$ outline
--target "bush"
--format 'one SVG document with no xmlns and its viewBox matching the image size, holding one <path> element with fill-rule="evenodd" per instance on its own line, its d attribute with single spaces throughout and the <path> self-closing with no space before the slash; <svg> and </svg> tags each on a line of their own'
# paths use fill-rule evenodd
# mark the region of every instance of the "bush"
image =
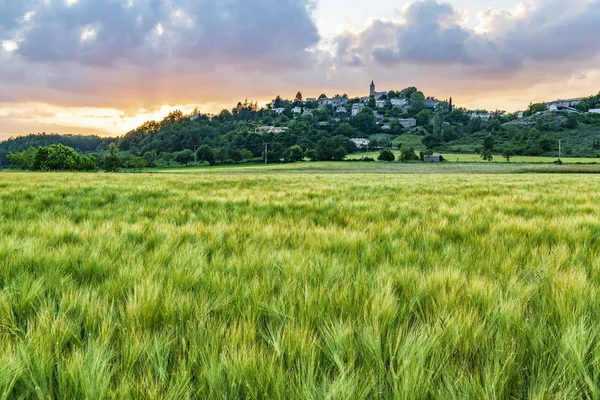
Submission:
<svg viewBox="0 0 600 400">
<path fill-rule="evenodd" d="M 395 156 L 392 151 L 388 150 L 382 150 L 379 155 L 378 158 L 379 161 L 391 162 L 395 161 Z"/>
</svg>

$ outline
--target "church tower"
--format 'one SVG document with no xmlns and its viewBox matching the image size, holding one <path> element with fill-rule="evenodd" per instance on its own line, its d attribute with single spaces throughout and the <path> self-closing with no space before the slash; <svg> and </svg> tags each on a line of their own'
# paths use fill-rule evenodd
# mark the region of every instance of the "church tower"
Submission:
<svg viewBox="0 0 600 400">
<path fill-rule="evenodd" d="M 375 86 L 374 81 L 372 81 L 370 87 L 370 96 L 375 96 L 376 91 L 375 90 Z"/>
</svg>

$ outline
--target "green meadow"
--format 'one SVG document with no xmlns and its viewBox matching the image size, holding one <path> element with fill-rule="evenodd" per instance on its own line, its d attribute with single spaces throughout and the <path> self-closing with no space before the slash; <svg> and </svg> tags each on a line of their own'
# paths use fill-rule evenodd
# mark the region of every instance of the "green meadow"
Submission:
<svg viewBox="0 0 600 400">
<path fill-rule="evenodd" d="M 0 399 L 438 399 L 599 399 L 600 395 L 600 175 L 528 173 L 522 169 L 489 169 L 486 163 L 470 171 L 458 164 L 450 173 L 434 167 L 358 163 L 306 164 L 310 166 L 206 168 L 155 171 L 150 174 L 0 173 Z"/>
</svg>

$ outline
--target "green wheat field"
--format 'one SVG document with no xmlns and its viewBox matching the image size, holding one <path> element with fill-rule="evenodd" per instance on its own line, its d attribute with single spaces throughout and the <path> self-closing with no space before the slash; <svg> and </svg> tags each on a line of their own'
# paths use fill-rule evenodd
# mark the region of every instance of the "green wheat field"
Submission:
<svg viewBox="0 0 600 400">
<path fill-rule="evenodd" d="M 230 168 L 207 173 L 101 174 L 0 173 L 0 399 L 447 399 L 565 399 L 600 398 L 600 175 L 586 174 L 407 174 L 298 172 L 251 169 L 241 174 Z"/>
</svg>

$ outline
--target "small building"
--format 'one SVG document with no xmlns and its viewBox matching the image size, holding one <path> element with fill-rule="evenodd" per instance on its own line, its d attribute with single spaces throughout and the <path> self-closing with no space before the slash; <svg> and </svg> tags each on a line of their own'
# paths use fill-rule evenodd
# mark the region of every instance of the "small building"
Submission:
<svg viewBox="0 0 600 400">
<path fill-rule="evenodd" d="M 376 100 L 376 107 L 379 108 L 384 108 L 386 104 L 387 101 L 385 100 Z"/>
<path fill-rule="evenodd" d="M 264 126 L 262 126 L 255 129 L 255 133 L 281 133 L 285 132 L 290 128 L 284 127 Z"/>
<path fill-rule="evenodd" d="M 439 103 L 439 102 L 432 98 L 427 98 L 426 101 L 426 107 L 429 108 L 436 109 Z"/>
<path fill-rule="evenodd" d="M 600 114 L 600 109 L 592 109 L 588 110 L 588 113 L 599 114 Z"/>
<path fill-rule="evenodd" d="M 318 101 L 320 109 L 326 107 L 334 105 L 333 104 L 333 100 L 329 98 L 322 98 Z"/>
<path fill-rule="evenodd" d="M 518 113 L 517 111 L 517 118 L 521 119 L 522 118 L 524 117 L 524 113 L 523 111 L 519 111 Z"/>
<path fill-rule="evenodd" d="M 341 106 L 336 109 L 336 113 L 343 114 L 347 114 L 348 112 L 346 108 Z"/>
<path fill-rule="evenodd" d="M 305 109 L 304 108 L 303 115 L 308 116 L 313 116 L 313 114 L 311 110 Z"/>
<path fill-rule="evenodd" d="M 470 114 L 470 116 L 472 119 L 476 118 L 488 120 L 492 118 L 492 114 L 488 113 L 482 113 L 474 112 Z"/>
<path fill-rule="evenodd" d="M 351 109 L 352 116 L 357 116 L 365 107 L 365 105 L 361 103 L 356 103 L 352 105 L 352 111 Z"/>
<path fill-rule="evenodd" d="M 351 141 L 355 143 L 358 148 L 365 148 L 369 146 L 370 142 L 370 140 L 362 138 L 352 138 Z"/>
<path fill-rule="evenodd" d="M 317 102 L 317 98 L 306 98 L 305 102 Z"/>
<path fill-rule="evenodd" d="M 275 113 L 282 115 L 285 110 L 285 108 L 280 107 L 278 108 L 274 108 L 273 111 L 277 112 Z"/>
<path fill-rule="evenodd" d="M 433 163 L 439 163 L 439 162 L 443 161 L 443 157 L 440 155 L 424 155 L 424 162 Z"/>
<path fill-rule="evenodd" d="M 333 98 L 332 99 L 332 106 L 337 107 L 344 106 L 348 103 L 348 99 L 344 97 L 337 96 Z"/>
<path fill-rule="evenodd" d="M 550 102 L 544 104 L 550 109 L 552 106 L 556 106 L 557 108 L 564 107 L 573 107 L 577 105 L 583 101 L 583 98 L 574 98 L 570 99 L 560 99 Z"/>
<path fill-rule="evenodd" d="M 417 120 L 414 118 L 399 118 L 398 117 L 397 122 L 406 129 L 411 128 L 417 126 Z"/>
<path fill-rule="evenodd" d="M 395 98 L 390 100 L 393 107 L 396 108 L 402 109 L 404 108 L 408 105 L 408 101 L 405 99 L 399 98 Z"/>
<path fill-rule="evenodd" d="M 302 112 L 302 108 L 298 106 L 295 107 L 291 109 L 292 113 L 297 114 L 301 114 Z"/>
<path fill-rule="evenodd" d="M 382 130 L 391 130 L 391 124 L 387 123 L 384 123 L 381 127 Z"/>
</svg>

